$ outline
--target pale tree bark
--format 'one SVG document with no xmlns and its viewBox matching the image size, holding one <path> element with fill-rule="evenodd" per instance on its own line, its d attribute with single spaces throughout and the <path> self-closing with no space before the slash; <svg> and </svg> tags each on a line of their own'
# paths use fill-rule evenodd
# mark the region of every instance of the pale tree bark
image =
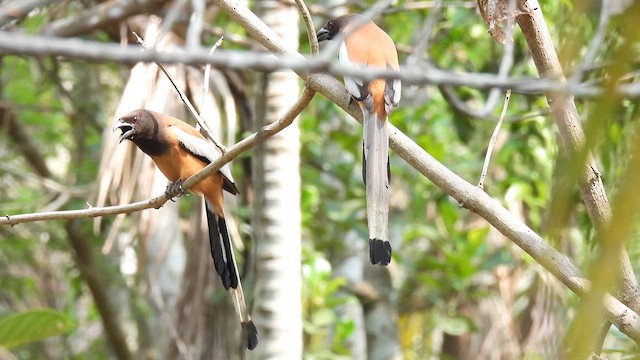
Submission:
<svg viewBox="0 0 640 360">
<path fill-rule="evenodd" d="M 301 234 L 299 152 L 299 126 L 295 123 L 262 144 L 256 150 L 253 164 L 254 204 L 254 236 L 256 247 L 256 282 L 254 319 L 261 337 L 260 346 L 249 355 L 257 359 L 302 359 L 301 278 Z M 266 124 L 276 122 L 297 99 L 299 91 L 298 77 L 290 72 L 278 72 L 264 76 L 257 90 L 258 100 L 255 122 L 256 130 Z M 298 49 L 299 17 L 295 4 L 278 1 L 259 1 L 257 7 L 262 19 L 293 49 Z"/>
<path fill-rule="evenodd" d="M 547 229 L 552 235 L 564 229 L 570 204 L 571 187 L 578 182 L 585 207 L 598 236 L 600 251 L 599 257 L 592 263 L 590 276 L 593 281 L 587 295 L 583 297 L 581 307 L 575 316 L 572 326 L 565 340 L 565 357 L 584 358 L 592 347 L 597 353 L 602 347 L 603 336 L 610 325 L 607 321 L 601 330 L 596 329 L 598 324 L 604 322 L 604 312 L 601 302 L 606 292 L 616 289 L 620 281 L 617 297 L 632 310 L 637 313 L 640 305 L 640 288 L 631 261 L 623 242 L 624 236 L 613 238 L 612 212 L 602 179 L 591 150 L 599 133 L 593 121 L 586 120 L 587 133 L 583 128 L 582 122 L 572 95 L 548 92 L 546 96 L 550 111 L 557 124 L 562 145 L 561 154 L 568 160 L 556 174 L 556 183 L 550 200 Z M 521 29 L 540 77 L 566 83 L 565 77 L 540 5 L 537 1 L 478 0 L 480 11 L 495 39 L 503 44 L 512 37 L 504 35 L 511 29 L 500 25 L 506 21 L 515 21 Z M 622 46 L 608 57 L 614 62 L 607 71 L 608 86 L 611 90 L 622 73 L 616 68 L 619 63 L 632 62 L 624 56 L 631 53 L 630 48 Z M 604 109 L 613 104 L 614 94 L 612 90 L 609 95 L 603 94 L 596 108 Z M 585 55 L 582 66 L 591 66 L 598 48 L 590 46 L 589 55 Z M 630 44 L 637 40 L 636 31 L 628 33 L 622 32 L 622 38 Z M 568 81 L 579 83 L 582 69 Z M 603 4 L 601 16 L 612 10 L 607 8 L 608 4 Z M 626 14 L 633 18 L 632 8 Z M 594 110 L 592 116 L 598 116 L 598 110 Z M 613 112 L 608 108 L 607 115 Z M 579 354 L 573 351 L 584 352 Z"/>
<path fill-rule="evenodd" d="M 548 93 L 547 100 L 552 114 L 557 124 L 564 149 L 572 160 L 576 160 L 584 165 L 578 176 L 582 197 L 589 216 L 596 230 L 601 230 L 611 221 L 611 209 L 598 168 L 592 154 L 586 148 L 586 138 L 577 109 L 572 97 L 552 93 Z M 526 12 L 515 17 L 530 48 L 532 57 L 541 77 L 546 77 L 566 81 L 539 3 L 536 1 L 527 3 Z M 640 308 L 640 289 L 626 249 L 622 248 L 619 261 L 619 271 L 621 279 L 620 299 L 631 308 L 637 312 Z"/>
</svg>

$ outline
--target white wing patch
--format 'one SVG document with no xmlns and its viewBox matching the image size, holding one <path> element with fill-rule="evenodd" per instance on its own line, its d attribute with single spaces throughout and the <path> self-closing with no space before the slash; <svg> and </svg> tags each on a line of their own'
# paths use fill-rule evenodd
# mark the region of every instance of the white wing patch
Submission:
<svg viewBox="0 0 640 360">
<path fill-rule="evenodd" d="M 358 99 L 362 99 L 364 94 L 361 94 L 360 89 L 363 85 L 363 81 L 349 76 L 344 75 L 344 80 L 345 86 L 348 92 L 354 97 Z M 344 41 L 342 41 L 340 46 L 339 55 L 339 59 L 340 65 L 345 66 L 360 66 L 362 65 L 350 61 L 348 51 L 346 45 Z"/>
<path fill-rule="evenodd" d="M 401 80 L 399 79 L 395 79 L 393 82 L 393 89 L 394 91 L 393 104 L 396 108 L 397 107 L 400 101 L 401 95 Z"/>
<path fill-rule="evenodd" d="M 173 132 L 177 140 L 190 152 L 195 155 L 203 157 L 212 162 L 220 158 L 220 152 L 218 148 L 204 139 L 189 134 L 175 126 L 170 126 L 169 130 Z M 224 177 L 232 183 L 234 182 L 229 166 L 226 164 L 219 170 Z"/>
</svg>

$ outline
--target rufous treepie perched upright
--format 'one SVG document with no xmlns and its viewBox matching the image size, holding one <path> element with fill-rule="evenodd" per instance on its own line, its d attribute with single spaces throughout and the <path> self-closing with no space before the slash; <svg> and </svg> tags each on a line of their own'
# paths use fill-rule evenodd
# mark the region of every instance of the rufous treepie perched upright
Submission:
<svg viewBox="0 0 640 360">
<path fill-rule="evenodd" d="M 172 182 L 167 189 L 169 194 L 180 187 L 183 181 L 201 170 L 207 165 L 220 157 L 219 149 L 210 143 L 194 128 L 180 120 L 160 113 L 139 109 L 122 117 L 114 124 L 113 131 L 118 129 L 122 131 L 119 141 L 130 140 L 143 152 L 149 155 L 164 175 Z M 257 330 L 247 310 L 230 239 L 226 225 L 223 206 L 223 189 L 235 195 L 238 191 L 234 183 L 229 167 L 225 165 L 217 172 L 192 187 L 190 191 L 205 198 L 206 214 L 209 230 L 209 240 L 215 268 L 226 290 L 231 289 L 235 308 L 241 322 L 248 349 L 253 350 L 258 342 Z"/>
<path fill-rule="evenodd" d="M 369 234 L 369 255 L 372 264 L 389 265 L 392 251 L 388 238 L 389 187 L 390 178 L 389 155 L 389 137 L 387 123 L 388 117 L 394 107 L 397 107 L 401 96 L 401 83 L 399 79 L 394 80 L 376 79 L 368 82 L 349 76 L 344 76 L 345 87 L 349 93 L 358 103 L 364 115 L 363 178 L 366 187 L 367 215 Z M 360 15 L 348 14 L 331 20 L 316 33 L 318 41 L 337 39 L 341 41 L 339 51 L 339 62 L 344 65 L 352 65 L 374 69 L 399 70 L 396 46 L 391 38 L 373 22 Z"/>
</svg>

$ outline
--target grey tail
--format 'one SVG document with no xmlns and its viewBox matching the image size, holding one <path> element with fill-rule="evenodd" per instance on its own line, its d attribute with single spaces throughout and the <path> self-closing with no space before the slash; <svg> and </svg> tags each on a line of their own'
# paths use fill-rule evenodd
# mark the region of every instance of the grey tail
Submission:
<svg viewBox="0 0 640 360">
<path fill-rule="evenodd" d="M 373 112 L 364 111 L 364 121 L 363 176 L 366 188 L 367 216 L 369 235 L 369 248 L 370 260 L 372 264 L 388 265 L 391 260 L 392 249 L 388 239 L 389 186 L 390 179 L 389 160 L 389 136 L 386 118 L 381 118 Z"/>
<path fill-rule="evenodd" d="M 239 280 L 232 248 L 224 217 L 219 216 L 215 214 L 207 202 L 206 209 L 206 213 L 209 230 L 209 238 L 211 249 L 211 253 L 214 263 L 215 268 L 226 290 L 230 288 L 238 288 Z"/>
</svg>

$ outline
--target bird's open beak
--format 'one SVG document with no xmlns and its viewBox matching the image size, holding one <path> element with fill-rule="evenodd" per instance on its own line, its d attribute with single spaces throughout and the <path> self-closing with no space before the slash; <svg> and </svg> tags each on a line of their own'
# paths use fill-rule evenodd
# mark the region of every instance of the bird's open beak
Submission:
<svg viewBox="0 0 640 360">
<path fill-rule="evenodd" d="M 120 144 L 123 140 L 130 139 L 133 134 L 135 130 L 132 124 L 126 122 L 121 119 L 119 119 L 114 125 L 112 131 L 114 132 L 119 129 L 123 132 L 122 133 L 119 138 L 119 139 Z"/>
<path fill-rule="evenodd" d="M 329 31 L 327 30 L 324 27 L 319 30 L 318 30 L 316 34 L 318 42 L 319 42 L 330 39 L 329 38 Z"/>
</svg>

